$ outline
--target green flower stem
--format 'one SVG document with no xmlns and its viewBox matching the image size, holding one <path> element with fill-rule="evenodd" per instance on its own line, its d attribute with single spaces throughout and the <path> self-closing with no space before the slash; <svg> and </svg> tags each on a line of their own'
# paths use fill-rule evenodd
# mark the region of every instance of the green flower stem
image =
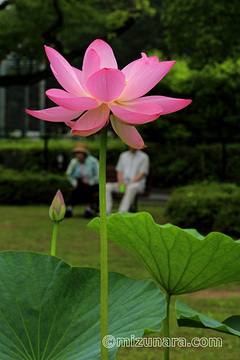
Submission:
<svg viewBox="0 0 240 360">
<path fill-rule="evenodd" d="M 167 307 L 166 311 L 167 313 L 166 317 L 163 321 L 163 334 L 164 338 L 170 339 L 169 325 L 170 309 L 170 305 L 171 295 L 167 293 L 166 296 Z M 169 353 L 170 347 L 164 347 L 164 360 L 169 360 Z"/>
<path fill-rule="evenodd" d="M 103 345 L 102 340 L 108 333 L 108 265 L 107 232 L 107 225 L 106 202 L 106 164 L 107 142 L 107 126 L 101 130 L 100 145 L 99 173 L 99 193 L 100 215 L 100 250 L 101 272 L 101 360 L 108 360 L 108 349 Z"/>
<path fill-rule="evenodd" d="M 55 221 L 54 223 L 53 232 L 52 238 L 51 253 L 52 256 L 55 256 L 56 252 L 56 243 L 58 230 L 59 222 Z"/>
</svg>

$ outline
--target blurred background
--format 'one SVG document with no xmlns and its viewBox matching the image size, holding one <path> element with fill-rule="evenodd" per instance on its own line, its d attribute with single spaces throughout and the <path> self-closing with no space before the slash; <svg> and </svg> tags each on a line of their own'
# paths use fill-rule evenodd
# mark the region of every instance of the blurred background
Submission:
<svg viewBox="0 0 240 360">
<path fill-rule="evenodd" d="M 141 51 L 150 56 L 157 55 L 160 61 L 176 60 L 175 66 L 153 90 L 151 94 L 193 99 L 192 104 L 179 112 L 163 116 L 151 123 L 137 127 L 145 141 L 153 170 L 153 186 L 151 198 L 139 203 L 139 211 L 149 211 L 157 223 L 171 222 L 184 228 L 195 228 L 204 235 L 213 230 L 222 231 L 236 238 L 240 237 L 240 1 L 238 0 L 0 0 L 0 250 L 28 250 L 49 254 L 52 225 L 48 217 L 48 210 L 57 189 L 61 189 L 67 204 L 72 191 L 64 173 L 71 158 L 71 150 L 80 139 L 71 135 L 66 125 L 41 121 L 25 114 L 25 108 L 38 109 L 54 106 L 44 93 L 48 88 L 60 87 L 52 74 L 44 49 L 44 44 L 55 48 L 74 66 L 81 69 L 83 56 L 90 43 L 97 38 L 103 39 L 110 44 L 115 54 L 120 69 L 132 61 L 141 57 Z M 99 267 L 99 237 L 86 226 L 88 221 L 80 216 L 83 211 L 81 207 L 74 218 L 63 220 L 58 241 L 57 255 L 73 265 Z M 184 303 L 219 321 L 239 312 L 239 284 L 235 283 L 184 297 Z M 239 338 L 222 334 L 223 348 L 201 348 L 171 349 L 173 358 L 204 360 L 231 360 L 239 358 Z M 149 276 L 136 259 L 115 244 L 110 242 L 109 261 L 109 270 L 118 271 L 132 277 L 141 278 Z M 107 165 L 115 165 L 119 155 L 127 147 L 114 135 L 109 126 L 108 156 Z M 159 356 L 154 349 L 125 349 L 118 352 L 118 359 L 126 358 L 152 360 Z M 99 133 L 85 139 L 92 155 L 99 157 Z M 192 338 L 192 329 L 179 329 L 174 321 L 173 335 Z M 194 334 L 199 337 L 211 336 L 216 337 L 216 333 L 209 331 L 207 336 L 205 329 L 195 329 Z"/>
<path fill-rule="evenodd" d="M 33 118 L 25 113 L 25 108 L 36 109 L 54 106 L 44 93 L 47 89 L 59 86 L 51 72 L 44 48 L 44 44 L 56 48 L 74 67 L 81 68 L 84 53 L 89 44 L 96 38 L 100 38 L 108 42 L 113 49 L 120 69 L 130 62 L 140 57 L 143 51 L 149 56 L 157 55 L 160 60 L 176 60 L 176 64 L 160 83 L 150 93 L 154 94 L 193 99 L 192 104 L 182 111 L 161 117 L 157 121 L 138 127 L 145 141 L 154 171 L 153 185 L 156 190 L 173 189 L 177 187 L 204 182 L 231 183 L 233 187 L 224 187 L 228 194 L 233 192 L 240 183 L 240 29 L 240 8 L 237 0 L 142 0 L 0 0 L 0 165 L 1 173 L 0 180 L 13 177 L 12 173 L 8 176 L 7 170 L 22 172 L 29 171 L 33 174 L 44 171 L 58 175 L 65 171 L 74 142 L 79 140 L 69 134 L 69 128 L 62 124 L 53 124 Z M 109 128 L 110 148 L 108 163 L 115 164 L 119 154 L 124 149 Z M 86 139 L 93 155 L 98 156 L 98 134 Z M 6 198 L 0 193 L 0 203 L 6 203 Z"/>
<path fill-rule="evenodd" d="M 89 44 L 96 38 L 100 38 L 108 42 L 114 50 L 120 69 L 130 62 L 140 57 L 140 52 L 146 52 L 148 56 L 157 55 L 160 60 L 173 60 L 177 61 L 170 73 L 154 88 L 153 93 L 167 95 L 179 96 L 193 99 L 193 104 L 187 109 L 176 114 L 163 117 L 153 124 L 145 126 L 142 130 L 149 141 L 160 142 L 178 141 L 186 144 L 207 143 L 229 143 L 238 142 L 240 138 L 239 125 L 240 96 L 239 91 L 240 15 L 239 3 L 235 0 L 230 1 L 196 0 L 80 0 L 0 0 L 0 108 L 0 136 L 30 136 L 45 131 L 53 136 L 58 132 L 69 132 L 65 126 L 56 130 L 56 126 L 28 117 L 24 111 L 25 107 L 36 108 L 52 105 L 44 94 L 44 90 L 57 85 L 50 70 L 49 63 L 44 51 L 44 44 L 54 47 L 74 66 L 81 68 L 83 55 Z"/>
</svg>

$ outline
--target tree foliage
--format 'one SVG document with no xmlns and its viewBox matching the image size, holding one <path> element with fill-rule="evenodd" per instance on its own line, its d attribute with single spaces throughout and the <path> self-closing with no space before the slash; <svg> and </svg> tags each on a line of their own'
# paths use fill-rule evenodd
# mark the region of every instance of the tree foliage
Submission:
<svg viewBox="0 0 240 360">
<path fill-rule="evenodd" d="M 159 84 L 156 88 L 156 93 L 177 97 L 192 98 L 193 102 L 188 108 L 180 112 L 161 117 L 154 124 L 155 129 L 152 133 L 152 124 L 146 124 L 142 129 L 145 136 L 149 137 L 153 141 L 159 141 L 162 143 L 171 142 L 178 146 L 178 143 L 193 144 L 205 142 L 219 142 L 223 144 L 240 141 L 240 126 L 239 122 L 240 104 L 240 98 L 238 90 L 240 86 L 240 60 L 237 60 L 229 58 L 221 63 L 207 64 L 201 69 L 191 69 L 185 61 L 178 60 L 172 70 Z"/>
<path fill-rule="evenodd" d="M 0 60 L 4 60 L 10 54 L 20 61 L 27 60 L 28 63 L 34 60 L 41 62 L 46 61 L 43 45 L 46 44 L 53 47 L 74 64 L 75 62 L 79 65 L 81 58 L 90 42 L 98 38 L 111 42 L 129 29 L 137 22 L 145 17 L 150 18 L 154 15 L 154 9 L 152 9 L 148 0 L 121 0 L 117 2 L 110 0 L 85 0 L 81 1 L 75 0 L 5 0 L 0 9 Z M 48 76 L 46 71 L 39 72 L 36 76 L 31 66 L 29 66 L 28 73 L 28 77 L 24 76 L 18 70 L 18 74 L 1 78 L 1 85 L 6 86 L 39 81 L 39 79 Z"/>
<path fill-rule="evenodd" d="M 191 66 L 200 68 L 210 62 L 221 62 L 229 57 L 239 57 L 240 49 L 239 35 L 240 31 L 240 9 L 238 0 L 222 0 L 218 1 L 210 0 L 163 0 L 163 10 L 161 14 L 161 18 L 164 24 L 166 41 L 170 52 L 179 56 L 187 55 L 190 59 Z"/>
<path fill-rule="evenodd" d="M 42 79 L 52 76 L 44 50 L 43 45 L 46 44 L 55 48 L 76 67 L 81 67 L 82 57 L 89 43 L 98 37 L 110 43 L 117 57 L 120 68 L 139 57 L 142 51 L 150 55 L 158 55 L 160 60 L 177 60 L 172 70 L 154 90 L 155 94 L 193 99 L 193 103 L 184 111 L 162 117 L 155 122 L 155 132 L 151 132 L 152 124 L 142 126 L 141 130 L 150 140 L 176 143 L 180 141 L 189 142 L 217 141 L 226 142 L 238 141 L 239 127 L 238 115 L 240 110 L 239 85 L 239 61 L 240 45 L 239 41 L 240 25 L 240 8 L 237 1 L 177 0 L 71 0 L 2 0 L 0 7 L 0 61 L 8 57 L 15 63 L 10 72 L 0 75 L 0 86 L 8 87 L 12 85 L 30 85 L 38 83 Z M 22 68 L 19 64 L 26 64 Z"/>
</svg>

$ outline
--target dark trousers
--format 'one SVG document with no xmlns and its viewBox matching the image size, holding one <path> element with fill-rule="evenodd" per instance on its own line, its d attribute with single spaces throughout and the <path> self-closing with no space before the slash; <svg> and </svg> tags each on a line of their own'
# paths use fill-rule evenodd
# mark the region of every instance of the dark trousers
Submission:
<svg viewBox="0 0 240 360">
<path fill-rule="evenodd" d="M 96 199 L 91 195 L 99 191 L 99 184 L 90 186 L 92 185 L 85 184 L 80 180 L 78 180 L 78 184 L 77 188 L 73 189 L 71 196 L 70 202 L 72 206 L 74 206 L 78 204 L 92 204 L 96 203 Z"/>
</svg>

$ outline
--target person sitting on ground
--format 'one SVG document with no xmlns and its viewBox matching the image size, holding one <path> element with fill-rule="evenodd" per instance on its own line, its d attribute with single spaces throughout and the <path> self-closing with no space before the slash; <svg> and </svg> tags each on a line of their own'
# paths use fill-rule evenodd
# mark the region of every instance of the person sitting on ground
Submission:
<svg viewBox="0 0 240 360">
<path fill-rule="evenodd" d="M 117 182 L 110 182 L 106 184 L 106 198 L 107 214 L 109 215 L 112 211 L 113 200 L 112 199 L 112 192 L 120 192 L 124 193 L 124 194 L 119 207 L 119 213 L 128 212 L 135 199 L 136 195 L 143 192 L 145 187 L 146 182 L 146 178 L 148 174 L 149 170 L 149 158 L 147 154 L 142 151 L 129 147 L 129 150 L 122 153 L 119 158 L 116 168 L 117 174 Z"/>
<path fill-rule="evenodd" d="M 85 143 L 78 142 L 73 150 L 74 158 L 70 162 L 67 168 L 66 172 L 68 179 L 71 184 L 73 188 L 70 201 L 70 205 L 67 209 L 65 217 L 71 217 L 73 212 L 73 207 L 78 204 L 82 203 L 85 204 L 85 217 L 90 217 L 93 215 L 91 206 L 93 202 L 92 194 L 99 191 L 99 164 L 98 160 L 94 157 L 90 155 L 89 151 Z"/>
</svg>

